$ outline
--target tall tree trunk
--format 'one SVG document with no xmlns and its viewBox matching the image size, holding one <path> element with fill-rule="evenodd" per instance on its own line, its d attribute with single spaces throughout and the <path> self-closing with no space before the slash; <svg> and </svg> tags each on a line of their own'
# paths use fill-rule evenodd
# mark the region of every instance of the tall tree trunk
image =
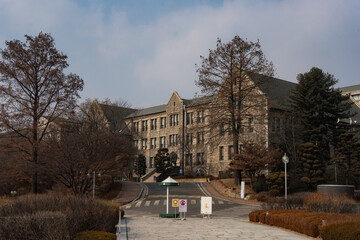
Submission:
<svg viewBox="0 0 360 240">
<path fill-rule="evenodd" d="M 239 154 L 239 148 L 238 133 L 235 126 L 235 128 L 233 128 L 233 142 L 234 154 Z M 234 185 L 237 186 L 241 185 L 242 177 L 242 171 L 239 169 L 235 169 L 234 172 Z"/>
</svg>

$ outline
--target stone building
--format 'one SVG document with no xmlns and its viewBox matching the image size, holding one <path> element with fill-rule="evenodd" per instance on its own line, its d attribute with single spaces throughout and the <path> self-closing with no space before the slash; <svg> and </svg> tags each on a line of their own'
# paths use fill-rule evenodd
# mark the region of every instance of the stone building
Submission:
<svg viewBox="0 0 360 240">
<path fill-rule="evenodd" d="M 214 110 L 211 104 L 216 104 L 219 99 L 218 95 L 191 99 L 184 99 L 175 91 L 166 104 L 151 107 L 138 110 L 107 105 L 94 102 L 93 107 L 96 116 L 102 119 L 104 124 L 114 131 L 122 132 L 131 135 L 134 147 L 146 157 L 147 173 L 142 180 L 151 179 L 156 174 L 154 166 L 154 158 L 159 148 L 168 148 L 172 160 L 188 175 L 200 173 L 218 176 L 224 174 L 229 168 L 234 150 L 230 126 L 224 122 L 214 127 L 210 127 L 211 121 L 218 116 L 224 114 L 221 110 Z M 295 88 L 297 84 L 276 78 L 268 78 L 261 84 L 256 86 L 252 97 L 247 101 L 258 102 L 257 107 L 250 110 L 243 115 L 240 126 L 236 126 L 239 133 L 239 151 L 241 152 L 243 143 L 249 141 L 256 141 L 271 149 L 276 147 L 281 143 L 285 141 L 286 131 L 289 125 L 288 120 L 284 115 L 290 92 Z M 353 119 L 360 118 L 360 107 L 354 104 L 353 111 L 358 113 Z M 257 79 L 249 76 L 248 81 L 256 84 Z"/>
<path fill-rule="evenodd" d="M 232 145 L 232 134 L 227 130 L 231 127 L 224 123 L 211 129 L 209 127 L 210 120 L 220 114 L 224 114 L 219 110 L 212 112 L 211 104 L 216 104 L 217 96 L 196 98 L 190 100 L 181 98 L 177 92 L 174 92 L 166 104 L 143 109 L 134 112 L 124 119 L 132 134 L 134 146 L 147 157 L 147 165 L 149 173 L 154 173 L 154 158 L 159 148 L 165 147 L 169 149 L 170 157 L 177 160 L 177 165 L 184 169 L 185 174 L 203 173 L 217 176 L 223 174 L 228 170 L 234 149 Z M 239 129 L 240 134 L 239 139 L 239 148 L 241 152 L 243 141 L 260 141 L 270 148 L 280 139 L 274 137 L 281 131 L 282 125 L 282 120 L 281 115 L 288 100 L 289 92 L 294 88 L 296 84 L 275 78 L 268 78 L 267 82 L 256 87 L 256 96 L 252 101 L 260 101 L 261 103 L 257 110 L 252 109 L 242 120 Z"/>
</svg>

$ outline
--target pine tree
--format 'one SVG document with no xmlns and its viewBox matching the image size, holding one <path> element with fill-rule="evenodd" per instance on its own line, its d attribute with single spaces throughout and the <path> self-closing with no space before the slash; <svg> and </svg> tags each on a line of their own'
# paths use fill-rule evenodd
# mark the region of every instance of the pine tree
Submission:
<svg viewBox="0 0 360 240">
<path fill-rule="evenodd" d="M 360 176 L 360 143 L 358 138 L 356 138 L 354 132 L 347 132 L 340 135 L 335 154 L 333 160 L 340 169 L 345 178 L 345 184 L 353 183 L 354 178 Z"/>
<path fill-rule="evenodd" d="M 308 142 L 312 142 L 319 147 L 321 154 L 321 161 L 330 161 L 330 146 L 335 146 L 337 137 L 340 133 L 344 131 L 345 125 L 337 120 L 351 117 L 350 111 L 351 103 L 346 96 L 342 96 L 340 91 L 333 88 L 337 81 L 332 74 L 324 73 L 321 69 L 313 67 L 309 72 L 297 75 L 298 83 L 295 90 L 290 97 L 290 111 L 298 117 L 299 121 L 299 135 L 303 143 Z"/>
<path fill-rule="evenodd" d="M 144 175 L 145 175 L 146 171 L 146 158 L 143 154 L 139 155 L 135 162 L 135 164 L 134 169 L 136 174 L 140 177 Z"/>
<path fill-rule="evenodd" d="M 166 148 L 160 148 L 157 153 L 154 159 L 155 160 L 155 164 L 156 172 L 159 173 L 164 173 L 167 169 L 167 168 L 171 166 L 170 155 L 169 157 L 168 149 Z"/>
<path fill-rule="evenodd" d="M 321 159 L 320 148 L 311 142 L 308 142 L 300 145 L 300 149 L 301 155 L 299 163 L 298 173 L 300 180 L 305 186 L 311 190 L 316 189 L 316 185 L 324 181 L 324 174 L 325 168 L 324 163 Z"/>
</svg>

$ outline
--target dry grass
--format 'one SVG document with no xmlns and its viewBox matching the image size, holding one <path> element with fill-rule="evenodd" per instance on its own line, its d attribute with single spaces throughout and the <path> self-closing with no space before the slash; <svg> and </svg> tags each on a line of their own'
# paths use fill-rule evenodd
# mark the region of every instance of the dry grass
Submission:
<svg viewBox="0 0 360 240">
<path fill-rule="evenodd" d="M 26 239 L 56 239 L 56 232 L 53 234 L 55 238 L 50 237 L 44 238 L 38 236 L 45 233 L 51 233 L 50 229 L 56 229 L 56 222 L 51 222 L 42 212 L 55 213 L 54 218 L 65 218 L 66 230 L 61 230 L 69 236 L 73 236 L 78 232 L 86 230 L 96 230 L 110 232 L 114 231 L 114 227 L 118 220 L 119 206 L 117 203 L 113 203 L 109 201 L 94 201 L 90 199 L 72 196 L 48 194 L 39 194 L 37 195 L 28 195 L 15 198 L 3 205 L 0 209 L 0 215 L 6 218 L 0 219 L 0 239 L 8 239 L 8 227 L 1 227 L 2 226 L 12 226 L 13 229 L 18 229 L 19 235 L 24 234 L 31 234 Z M 46 226 L 44 229 L 34 228 L 32 222 L 36 221 L 38 225 Z M 11 239 L 24 239 L 12 237 Z"/>
</svg>

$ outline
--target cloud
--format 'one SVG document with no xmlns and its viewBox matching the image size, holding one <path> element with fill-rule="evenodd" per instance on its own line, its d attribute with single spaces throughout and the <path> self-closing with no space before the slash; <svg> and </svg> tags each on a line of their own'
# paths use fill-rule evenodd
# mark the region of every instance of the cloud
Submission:
<svg viewBox="0 0 360 240">
<path fill-rule="evenodd" d="M 40 31 L 51 32 L 55 39 L 57 47 L 69 56 L 70 71 L 77 73 L 85 80 L 85 88 L 82 97 L 101 98 L 126 99 L 136 107 L 143 107 L 166 103 L 174 89 L 184 98 L 192 98 L 197 90 L 194 83 L 197 78 L 195 64 L 200 64 L 200 55 L 206 55 L 209 49 L 216 48 L 216 40 L 219 36 L 226 43 L 236 34 L 253 42 L 259 38 L 267 58 L 273 61 L 279 78 L 296 82 L 296 75 L 309 70 L 313 66 L 318 66 L 340 78 L 340 85 L 358 84 L 360 57 L 358 44 L 360 39 L 359 18 L 360 2 L 354 1 L 341 2 L 333 0 L 305 1 L 224 1 L 223 5 L 212 5 L 196 4 L 167 12 L 161 12 L 151 20 L 131 22 L 129 14 L 134 14 L 115 6 L 110 10 L 100 1 L 89 1 L 88 6 L 76 1 L 66 0 L 51 1 L 39 0 L 28 1 L 24 0 L 0 0 L 0 20 L 3 24 L 0 29 L 0 49 L 5 41 L 15 38 L 23 40 L 23 34 L 36 34 Z"/>
</svg>

